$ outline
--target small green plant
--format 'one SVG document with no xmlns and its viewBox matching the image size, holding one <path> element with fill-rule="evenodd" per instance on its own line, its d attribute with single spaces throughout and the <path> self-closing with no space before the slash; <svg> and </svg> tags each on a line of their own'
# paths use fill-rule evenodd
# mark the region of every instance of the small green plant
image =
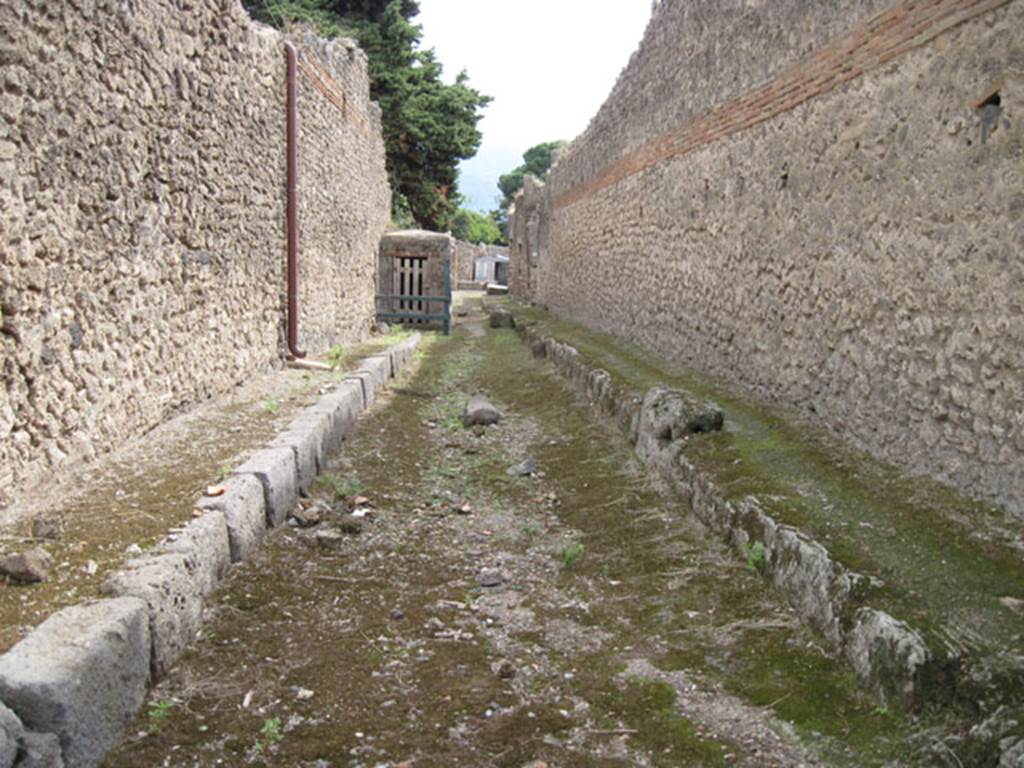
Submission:
<svg viewBox="0 0 1024 768">
<path fill-rule="evenodd" d="M 277 400 L 272 396 L 264 402 L 264 409 L 268 414 L 273 415 L 277 412 L 279 408 L 279 404 Z"/>
<path fill-rule="evenodd" d="M 527 538 L 531 540 L 540 534 L 540 530 L 537 526 L 533 525 L 524 525 L 521 529 L 522 532 Z"/>
<path fill-rule="evenodd" d="M 888 708 L 884 704 L 879 706 L 875 707 L 872 713 L 875 717 L 884 718 L 888 716 L 889 712 Z"/>
<path fill-rule="evenodd" d="M 585 549 L 584 544 L 577 542 L 572 542 L 563 547 L 562 554 L 563 567 L 567 570 L 572 569 L 579 558 L 583 556 Z"/>
<path fill-rule="evenodd" d="M 167 700 L 162 700 L 158 701 L 150 701 L 148 705 L 148 712 L 147 714 L 149 725 L 148 729 L 151 734 L 157 734 L 170 718 L 173 709 L 175 705 L 173 701 Z"/>
<path fill-rule="evenodd" d="M 257 738 L 254 743 L 252 749 L 257 754 L 261 753 L 265 746 L 272 746 L 282 741 L 284 737 L 282 722 L 280 718 L 275 717 L 266 719 L 260 733 L 261 738 Z"/>
<path fill-rule="evenodd" d="M 343 478 L 337 474 L 327 473 L 318 477 L 314 482 L 314 488 L 327 493 L 337 502 L 360 494 L 362 490 L 362 482 L 354 475 Z"/>
<path fill-rule="evenodd" d="M 766 566 L 766 548 L 763 542 L 757 541 L 750 545 L 746 546 L 745 550 L 748 569 L 757 574 L 764 574 Z"/>
<path fill-rule="evenodd" d="M 334 345 L 327 354 L 330 367 L 332 371 L 337 370 L 340 368 L 345 355 L 344 347 L 340 345 Z"/>
<path fill-rule="evenodd" d="M 280 718 L 275 717 L 266 719 L 261 733 L 266 739 L 268 743 L 273 744 L 279 743 L 284 737 L 283 733 L 282 722 Z"/>
<path fill-rule="evenodd" d="M 223 461 L 218 469 L 217 478 L 217 482 L 222 482 L 230 475 L 232 467 L 230 461 Z"/>
</svg>

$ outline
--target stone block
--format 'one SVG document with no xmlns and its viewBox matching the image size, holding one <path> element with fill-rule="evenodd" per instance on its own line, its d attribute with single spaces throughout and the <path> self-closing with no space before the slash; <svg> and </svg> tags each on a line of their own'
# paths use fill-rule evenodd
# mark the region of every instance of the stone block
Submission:
<svg viewBox="0 0 1024 768">
<path fill-rule="evenodd" d="M 375 402 L 376 396 L 376 391 L 371 374 L 365 371 L 358 370 L 347 376 L 343 383 L 348 383 L 353 382 L 359 385 L 362 395 L 364 409 L 368 408 Z"/>
<path fill-rule="evenodd" d="M 645 394 L 641 409 L 636 448 L 637 455 L 646 463 L 658 466 L 673 464 L 681 446 L 680 440 L 688 435 L 721 430 L 724 420 L 721 409 L 713 403 L 700 401 L 683 392 L 655 386 Z"/>
<path fill-rule="evenodd" d="M 260 481 L 253 475 L 238 475 L 227 478 L 222 484 L 225 489 L 225 493 L 217 497 L 204 497 L 197 502 L 197 509 L 222 512 L 226 521 L 231 561 L 238 562 L 247 559 L 259 544 L 265 534 L 267 525 L 266 506 L 263 487 Z"/>
<path fill-rule="evenodd" d="M 74 606 L 57 612 L 0 658 L 0 698 L 15 711 L 24 725 L 34 731 L 58 735 L 65 765 L 69 768 L 92 768 L 121 740 L 125 728 L 143 702 L 150 675 L 150 642 L 148 612 L 145 602 L 136 598 L 118 598 Z"/>
<path fill-rule="evenodd" d="M 295 459 L 299 488 L 300 492 L 306 493 L 317 476 L 319 465 L 322 460 L 322 450 L 323 434 L 314 426 L 306 427 L 301 425 L 297 427 L 291 427 L 270 442 L 269 447 L 274 448 L 286 448 L 292 451 Z"/>
<path fill-rule="evenodd" d="M 346 379 L 331 393 L 322 397 L 318 403 L 309 409 L 310 413 L 326 415 L 329 420 L 329 427 L 325 446 L 327 455 L 339 448 L 360 414 L 364 409 L 364 385 L 360 380 Z"/>
<path fill-rule="evenodd" d="M 914 629 L 884 612 L 869 608 L 861 608 L 855 614 L 853 627 L 849 632 L 846 640 L 845 655 L 861 682 L 885 698 L 894 698 L 907 706 L 912 705 L 929 667 L 933 662 L 933 657 L 922 637 Z"/>
<path fill-rule="evenodd" d="M 365 358 L 356 372 L 356 374 L 364 372 L 369 374 L 371 378 L 375 392 L 378 392 L 386 386 L 390 375 L 390 360 L 388 356 L 384 355 L 376 355 Z"/>
<path fill-rule="evenodd" d="M 203 607 L 202 584 L 187 556 L 176 553 L 166 553 L 145 556 L 131 560 L 122 568 L 110 574 L 101 587 L 101 593 L 115 597 L 133 597 L 145 601 L 148 611 L 152 651 L 151 655 L 152 675 L 154 682 L 164 677 L 186 646 L 194 640 L 202 623 Z"/>
<path fill-rule="evenodd" d="M 210 595 L 224 578 L 232 562 L 230 541 L 226 516 L 222 510 L 208 510 L 202 516 L 191 521 L 179 532 L 171 535 L 160 547 L 161 551 L 178 553 L 186 557 L 204 596 Z"/>
<path fill-rule="evenodd" d="M 291 448 L 277 447 L 263 449 L 252 456 L 234 472 L 234 476 L 250 475 L 258 479 L 263 488 L 267 526 L 275 527 L 284 523 L 291 508 L 297 502 L 299 493 L 297 462 Z"/>
<path fill-rule="evenodd" d="M 332 418 L 330 414 L 323 411 L 319 411 L 309 408 L 304 411 L 288 425 L 287 433 L 295 432 L 311 434 L 315 451 L 315 457 L 317 472 L 323 471 L 330 448 L 330 435 L 332 423 Z"/>
<path fill-rule="evenodd" d="M 493 404 L 485 397 L 481 395 L 474 395 L 468 402 L 462 416 L 462 424 L 467 427 L 479 425 L 484 426 L 497 424 L 501 418 L 501 414 Z"/>
<path fill-rule="evenodd" d="M 22 742 L 22 756 L 17 764 L 17 768 L 64 768 L 64 762 L 59 739 L 56 735 L 48 733 L 26 732 Z"/>
<path fill-rule="evenodd" d="M 13 768 L 24 734 L 24 728 L 21 722 L 12 711 L 0 703 L 0 768 Z"/>
</svg>

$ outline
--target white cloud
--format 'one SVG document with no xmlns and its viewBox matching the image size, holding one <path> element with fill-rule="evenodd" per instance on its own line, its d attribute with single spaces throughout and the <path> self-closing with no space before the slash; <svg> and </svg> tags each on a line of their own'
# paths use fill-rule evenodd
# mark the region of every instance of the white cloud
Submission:
<svg viewBox="0 0 1024 768">
<path fill-rule="evenodd" d="M 649 0 L 421 0 L 421 13 L 416 20 L 424 29 L 423 47 L 434 47 L 449 79 L 465 68 L 474 87 L 495 98 L 480 125 L 485 138 L 478 157 L 463 165 L 463 175 L 486 179 L 508 170 L 507 157 L 518 157 L 532 145 L 555 139 L 571 140 L 583 130 L 609 93 L 617 77 L 639 43 L 651 11 Z M 493 199 L 479 200 L 474 193 L 473 203 L 480 208 L 493 207 Z"/>
</svg>

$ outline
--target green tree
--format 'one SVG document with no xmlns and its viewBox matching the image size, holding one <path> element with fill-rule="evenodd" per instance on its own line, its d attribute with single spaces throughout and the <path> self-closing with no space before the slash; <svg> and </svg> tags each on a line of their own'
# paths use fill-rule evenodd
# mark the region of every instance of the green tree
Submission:
<svg viewBox="0 0 1024 768">
<path fill-rule="evenodd" d="M 282 29 L 297 23 L 312 23 L 320 34 L 331 38 L 340 34 L 356 38 L 368 57 L 372 96 L 381 106 L 389 176 L 393 194 L 393 217 L 399 221 L 413 220 L 420 227 L 440 231 L 450 229 L 459 198 L 457 187 L 457 163 L 475 155 L 482 137 L 477 127 L 482 110 L 492 100 L 469 85 L 467 73 L 461 71 L 451 86 L 441 80 L 442 68 L 433 50 L 421 50 L 422 28 L 411 20 L 420 12 L 417 0 L 245 0 L 252 16 Z"/>
<path fill-rule="evenodd" d="M 551 165 L 555 151 L 564 146 L 567 142 L 561 141 L 553 141 L 536 145 L 527 150 L 523 156 L 523 163 L 508 173 L 499 177 L 498 186 L 502 194 L 502 198 L 498 210 L 494 212 L 494 216 L 503 233 L 507 233 L 507 224 L 508 212 L 515 194 L 523 187 L 525 175 L 531 175 L 541 180 L 545 180 Z"/>
<path fill-rule="evenodd" d="M 452 233 L 457 239 L 476 244 L 499 244 L 502 240 L 502 233 L 496 224 L 492 216 L 463 208 L 459 208 L 454 214 L 452 226 Z"/>
</svg>

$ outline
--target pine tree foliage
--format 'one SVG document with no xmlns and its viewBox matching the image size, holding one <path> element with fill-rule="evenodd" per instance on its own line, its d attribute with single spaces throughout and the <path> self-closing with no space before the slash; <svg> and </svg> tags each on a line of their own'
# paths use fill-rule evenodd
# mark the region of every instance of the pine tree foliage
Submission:
<svg viewBox="0 0 1024 768">
<path fill-rule="evenodd" d="M 421 50 L 422 28 L 412 21 L 419 12 L 417 0 L 245 0 L 252 17 L 283 29 L 299 23 L 312 24 L 325 38 L 343 35 L 355 38 L 368 56 L 372 97 L 381 105 L 389 176 L 394 197 L 392 217 L 401 224 L 441 231 L 450 230 L 460 199 L 457 187 L 458 162 L 476 154 L 482 138 L 477 126 L 490 99 L 472 87 L 465 72 L 460 72 L 452 85 L 442 81 L 442 67 L 432 49 Z"/>
</svg>

